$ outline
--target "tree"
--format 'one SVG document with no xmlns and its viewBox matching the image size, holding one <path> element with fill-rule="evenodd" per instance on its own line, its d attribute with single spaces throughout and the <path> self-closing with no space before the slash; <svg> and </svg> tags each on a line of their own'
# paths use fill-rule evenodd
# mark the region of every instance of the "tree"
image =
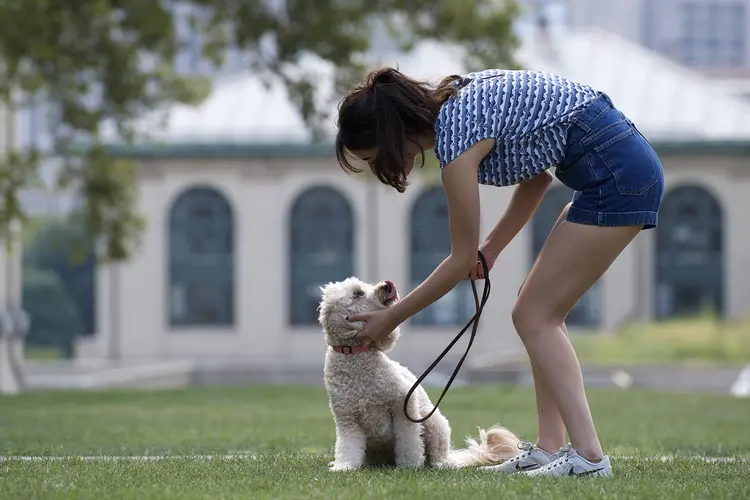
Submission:
<svg viewBox="0 0 750 500">
<path fill-rule="evenodd" d="M 38 165 L 43 156 L 55 156 L 61 164 L 55 187 L 73 189 L 80 195 L 79 216 L 89 234 L 102 242 L 97 254 L 100 260 L 120 260 L 128 257 L 138 243 L 143 221 L 135 209 L 135 167 L 128 162 L 109 158 L 102 142 L 102 124 L 111 122 L 126 143 L 137 139 L 132 121 L 144 112 L 174 103 L 197 103 L 208 94 L 210 84 L 201 78 L 176 75 L 172 68 L 179 44 L 167 2 L 139 0 L 5 0 L 0 6 L 0 99 L 14 110 L 30 95 L 41 95 L 57 111 L 51 124 L 54 146 L 50 151 L 9 151 L 1 161 L 0 173 L 0 237 L 7 237 L 11 221 L 25 218 L 18 199 L 19 189 L 39 184 Z M 205 55 L 220 66 L 227 46 L 235 46 L 248 55 L 248 65 L 259 74 L 282 78 L 307 125 L 315 132 L 330 106 L 315 104 L 315 78 L 294 68 L 302 56 L 312 54 L 336 66 L 338 87 L 361 75 L 374 25 L 386 26 L 404 50 L 425 39 L 439 39 L 466 47 L 466 67 L 515 66 L 511 55 L 516 43 L 511 30 L 517 9 L 512 1 L 494 0 L 186 0 L 196 8 L 192 21 L 202 34 Z"/>
<path fill-rule="evenodd" d="M 77 305 L 60 278 L 54 271 L 27 267 L 24 271 L 22 298 L 24 309 L 29 312 L 31 318 L 27 344 L 41 347 L 54 347 L 60 349 L 66 357 L 72 357 L 74 339 L 79 336 L 84 327 Z"/>
<path fill-rule="evenodd" d="M 75 335 L 92 335 L 95 331 L 95 276 L 96 266 L 92 242 L 84 232 L 80 223 L 58 219 L 47 219 L 38 227 L 33 238 L 29 239 L 24 249 L 24 270 L 54 273 L 59 283 L 55 285 L 63 289 L 68 301 L 75 308 L 76 316 L 81 324 Z M 23 304 L 32 315 L 32 319 L 41 312 L 33 308 L 41 304 Z M 31 283 L 36 283 L 36 276 L 31 276 Z M 27 275 L 22 276 L 26 284 Z"/>
</svg>

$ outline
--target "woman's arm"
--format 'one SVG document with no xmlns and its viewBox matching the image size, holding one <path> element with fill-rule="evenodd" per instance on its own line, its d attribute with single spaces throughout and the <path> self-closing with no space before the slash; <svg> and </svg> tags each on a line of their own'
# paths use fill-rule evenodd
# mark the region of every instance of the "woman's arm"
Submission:
<svg viewBox="0 0 750 500">
<path fill-rule="evenodd" d="M 479 163 L 490 151 L 494 144 L 494 139 L 486 139 L 473 145 L 457 158 L 443 168 L 442 178 L 448 206 L 451 243 L 451 253 L 433 272 L 429 277 L 412 291 L 391 307 L 396 326 L 405 321 L 439 299 L 451 290 L 464 278 L 475 265 L 477 257 L 477 245 L 479 238 L 480 206 L 477 173 Z"/>
<path fill-rule="evenodd" d="M 513 239 L 529 220 L 537 208 L 553 179 L 550 171 L 546 171 L 541 174 L 527 181 L 523 182 L 516 187 L 511 199 L 504 213 L 495 226 L 480 246 L 482 253 L 490 254 L 486 257 L 494 262 L 497 257 Z"/>
</svg>

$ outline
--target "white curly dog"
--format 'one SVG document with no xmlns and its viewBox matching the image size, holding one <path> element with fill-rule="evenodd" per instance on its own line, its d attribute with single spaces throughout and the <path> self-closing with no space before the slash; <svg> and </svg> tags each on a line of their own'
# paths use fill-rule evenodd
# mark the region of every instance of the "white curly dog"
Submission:
<svg viewBox="0 0 750 500">
<path fill-rule="evenodd" d="M 519 440 L 509 429 L 499 426 L 479 431 L 479 441 L 467 438 L 467 449 L 452 449 L 450 422 L 437 410 L 424 423 L 414 423 L 405 416 L 403 407 L 406 395 L 418 378 L 407 369 L 384 354 L 393 347 L 399 335 L 398 328 L 383 339 L 366 347 L 358 345 L 356 336 L 363 322 L 348 323 L 345 316 L 387 308 L 399 298 L 396 287 L 388 281 L 373 285 L 352 277 L 342 281 L 321 286 L 322 298 L 319 308 L 319 318 L 328 346 L 324 369 L 324 380 L 336 429 L 334 460 L 330 465 L 330 470 L 353 470 L 369 465 L 392 465 L 412 468 L 427 465 L 446 468 L 458 468 L 501 463 L 519 453 Z M 410 397 L 408 412 L 413 419 L 420 419 L 430 412 L 433 406 L 425 390 L 420 385 Z"/>
</svg>

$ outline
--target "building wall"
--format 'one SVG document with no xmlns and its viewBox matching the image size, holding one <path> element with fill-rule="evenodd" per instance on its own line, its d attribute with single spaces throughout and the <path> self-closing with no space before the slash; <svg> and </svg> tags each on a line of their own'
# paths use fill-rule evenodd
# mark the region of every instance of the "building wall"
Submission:
<svg viewBox="0 0 750 500">
<path fill-rule="evenodd" d="M 664 160 L 667 171 L 667 194 L 680 187 L 691 186 L 699 186 L 715 198 L 719 205 L 721 212 L 723 255 L 722 272 L 724 307 L 724 315 L 729 318 L 750 317 L 750 282 L 747 278 L 750 274 L 750 235 L 743 229 L 747 227 L 746 215 L 750 210 L 750 170 L 746 159 L 738 157 L 727 157 L 711 159 L 685 155 Z M 644 265 L 653 270 L 655 265 L 656 232 L 649 236 L 649 241 L 644 254 Z M 649 315 L 655 315 L 654 307 L 656 303 L 654 280 L 652 271 L 650 280 L 643 283 L 643 294 L 650 299 L 646 302 L 651 305 Z M 661 227 L 666 231 L 668 227 Z"/>
<path fill-rule="evenodd" d="M 141 165 L 141 211 L 149 216 L 141 251 L 129 263 L 100 269 L 97 284 L 100 295 L 98 335 L 91 339 L 81 339 L 79 355 L 83 357 L 113 356 L 131 359 L 161 357 L 195 357 L 207 360 L 241 360 L 250 364 L 319 365 L 325 348 L 318 325 L 294 328 L 288 324 L 289 211 L 297 195 L 313 185 L 329 185 L 338 189 L 348 197 L 355 213 L 355 274 L 370 281 L 391 279 L 405 292 L 409 279 L 409 210 L 421 188 L 417 181 L 402 196 L 381 186 L 367 183 L 341 173 L 331 159 L 301 159 L 296 160 L 240 161 L 215 161 L 208 167 L 201 161 L 176 161 Z M 236 325 L 229 329 L 191 328 L 169 328 L 166 317 L 167 243 L 165 231 L 170 203 L 181 191 L 195 184 L 214 186 L 228 198 L 235 211 L 237 244 Z M 473 352 L 478 353 L 502 349 L 521 349 L 509 321 L 512 299 L 524 276 L 522 267 L 517 264 L 525 252 L 520 239 L 509 247 L 494 271 L 501 283 L 493 288 L 493 301 L 503 306 L 488 308 L 482 318 L 481 333 L 475 342 Z M 404 356 L 416 363 L 431 361 L 457 333 L 460 327 L 406 327 L 402 328 L 404 335 L 394 351 L 394 356 Z M 484 213 L 500 215 L 510 196 L 510 190 L 482 189 Z M 482 222 L 484 232 L 488 232 L 494 222 L 488 215 Z M 369 225 L 376 228 L 376 237 L 366 230 Z M 461 354 L 459 346 L 454 349 L 453 358 Z M 367 210 L 367 203 L 374 204 L 375 210 Z M 367 219 L 375 211 L 378 218 Z"/>
<path fill-rule="evenodd" d="M 325 348 L 318 325 L 295 327 L 289 325 L 289 211 L 296 197 L 310 186 L 329 185 L 346 195 L 353 209 L 355 225 L 355 274 L 368 281 L 393 280 L 404 295 L 410 284 L 409 237 L 411 208 L 424 187 L 418 177 L 404 194 L 342 174 L 329 157 L 308 159 L 226 160 L 180 160 L 141 162 L 141 210 L 149 219 L 141 250 L 129 263 L 99 269 L 98 336 L 80 340 L 78 355 L 82 357 L 159 358 L 189 357 L 207 362 L 235 362 L 254 367 L 279 366 L 306 368 L 320 366 Z M 213 186 L 229 200 L 235 215 L 236 259 L 235 325 L 229 328 L 170 327 L 168 323 L 167 233 L 170 204 L 181 192 L 194 185 Z M 750 207 L 750 170 L 737 158 L 664 157 L 668 190 L 693 182 L 711 192 L 723 207 L 725 250 L 724 282 L 725 312 L 730 318 L 750 313 L 750 281 L 743 277 L 750 276 L 750 236 L 741 230 Z M 527 226 L 502 254 L 494 268 L 491 306 L 485 310 L 469 363 L 484 364 L 523 352 L 509 317 L 516 293 L 533 261 L 531 227 Z M 643 232 L 620 256 L 602 279 L 600 329 L 613 330 L 624 321 L 647 319 L 655 314 L 655 241 L 660 229 Z M 423 366 L 435 358 L 457 333 L 461 326 L 406 326 L 392 355 L 414 366 Z M 480 186 L 483 236 L 491 229 L 510 199 L 513 190 Z M 458 359 L 466 343 L 461 341 L 447 360 Z"/>
<path fill-rule="evenodd" d="M 615 0 L 607 2 L 592 0 L 567 0 L 567 14 L 566 18 L 570 27 L 580 27 L 587 28 L 595 26 L 617 34 L 629 40 L 642 43 L 642 23 L 644 3 L 639 0 Z"/>
<path fill-rule="evenodd" d="M 567 0 L 566 16 L 569 26 L 573 28 L 598 27 L 617 34 L 670 57 L 680 63 L 708 74 L 719 76 L 749 76 L 750 72 L 750 7 L 745 0 L 611 0 L 604 2 L 600 0 Z"/>
</svg>

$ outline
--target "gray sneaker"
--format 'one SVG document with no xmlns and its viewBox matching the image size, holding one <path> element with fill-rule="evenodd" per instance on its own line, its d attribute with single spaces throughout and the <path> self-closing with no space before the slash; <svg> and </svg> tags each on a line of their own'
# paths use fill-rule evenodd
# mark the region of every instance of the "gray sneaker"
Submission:
<svg viewBox="0 0 750 500">
<path fill-rule="evenodd" d="M 532 443 L 521 441 L 518 446 L 524 452 L 500 464 L 491 466 L 485 466 L 478 468 L 481 470 L 506 474 L 512 474 L 525 472 L 537 469 L 548 464 L 554 460 L 560 455 L 562 450 L 555 454 L 551 454 L 543 450 Z"/>
<path fill-rule="evenodd" d="M 569 443 L 566 447 L 561 449 L 556 459 L 542 467 L 527 471 L 524 475 L 533 476 L 544 476 L 561 477 L 570 476 L 579 477 L 586 476 L 605 477 L 612 476 L 612 472 L 609 458 L 606 454 L 599 462 L 593 463 L 580 456 Z"/>
</svg>

